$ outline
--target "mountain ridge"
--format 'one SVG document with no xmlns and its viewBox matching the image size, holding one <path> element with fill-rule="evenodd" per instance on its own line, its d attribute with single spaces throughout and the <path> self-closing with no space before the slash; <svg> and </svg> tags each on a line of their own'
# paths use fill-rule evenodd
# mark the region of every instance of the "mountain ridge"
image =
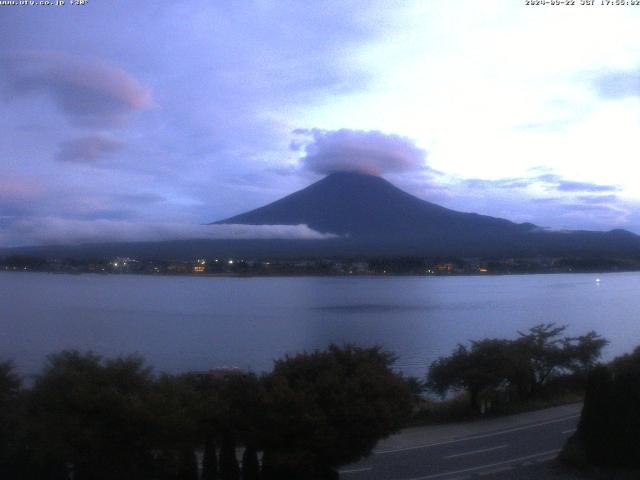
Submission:
<svg viewBox="0 0 640 480">
<path fill-rule="evenodd" d="M 595 257 L 640 259 L 640 236 L 622 229 L 603 231 L 574 230 L 568 231 L 550 231 L 529 223 L 516 223 L 509 220 L 473 213 L 458 212 L 418 198 L 400 189 L 381 177 L 356 173 L 341 172 L 332 174 L 323 179 L 267 205 L 217 222 L 212 224 L 291 225 L 305 224 L 319 232 L 337 234 L 334 238 L 316 239 L 213 239 L 130 242 L 108 242 L 97 244 L 27 247 L 0 249 L 0 255 L 23 254 L 51 256 L 58 258 L 126 257 L 174 259 L 227 256 L 246 258 L 280 258 L 375 257 L 408 256 L 441 257 L 445 256 L 498 258 L 543 256 L 550 257 Z"/>
<path fill-rule="evenodd" d="M 473 213 L 459 212 L 418 198 L 400 189 L 381 177 L 351 172 L 334 173 L 307 187 L 260 208 L 216 222 L 216 224 L 305 224 L 317 231 L 337 234 L 361 246 L 362 253 L 375 251 L 379 254 L 387 249 L 388 253 L 479 255 L 539 255 L 573 251 L 592 254 L 619 252 L 640 254 L 640 237 L 626 230 L 616 229 L 604 232 L 583 230 L 551 231 L 530 223 L 516 223 L 506 219 Z"/>
<path fill-rule="evenodd" d="M 443 221 L 454 222 L 466 221 L 472 223 L 484 220 L 495 225 L 510 225 L 517 229 L 528 230 L 540 227 L 527 223 L 520 224 L 504 219 L 473 213 L 459 212 L 416 197 L 400 189 L 381 177 L 361 173 L 347 172 L 336 172 L 300 190 L 262 207 L 213 223 L 214 224 L 277 224 L 292 225 L 304 223 L 315 230 L 325 233 L 356 235 L 370 233 L 380 234 L 380 228 L 387 230 L 391 228 L 411 229 L 416 227 L 416 222 L 424 221 L 426 216 L 437 225 Z"/>
</svg>

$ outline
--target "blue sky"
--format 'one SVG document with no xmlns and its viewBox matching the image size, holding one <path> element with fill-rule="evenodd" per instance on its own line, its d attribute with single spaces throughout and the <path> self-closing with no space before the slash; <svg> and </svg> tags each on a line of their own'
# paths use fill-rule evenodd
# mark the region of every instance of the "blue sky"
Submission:
<svg viewBox="0 0 640 480">
<path fill-rule="evenodd" d="M 417 196 L 461 211 L 472 211 L 552 228 L 625 229 L 640 233 L 638 166 L 640 145 L 640 6 L 528 6 L 516 0 L 478 2 L 461 0 L 224 2 L 220 1 L 136 2 L 91 0 L 84 6 L 2 6 L 0 15 L 0 245 L 123 239 L 183 236 L 195 225 L 222 219 L 280 198 L 338 169 L 357 170 L 380 174 Z"/>
</svg>

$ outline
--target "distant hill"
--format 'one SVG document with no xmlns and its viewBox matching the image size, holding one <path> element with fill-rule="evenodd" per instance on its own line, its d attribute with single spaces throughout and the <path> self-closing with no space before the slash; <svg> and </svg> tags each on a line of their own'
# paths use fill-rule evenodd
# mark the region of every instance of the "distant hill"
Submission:
<svg viewBox="0 0 640 480">
<path fill-rule="evenodd" d="M 83 258 L 103 256 L 126 256 L 146 258 L 183 259 L 201 256 L 287 257 L 442 256 L 482 257 L 571 256 L 611 257 L 640 257 L 640 237 L 625 230 L 597 231 L 549 231 L 529 223 L 515 223 L 508 220 L 472 213 L 458 212 L 420 199 L 401 190 L 382 178 L 370 175 L 343 172 L 333 174 L 303 189 L 265 206 L 212 224 L 292 225 L 305 224 L 317 231 L 336 234 L 337 238 L 320 240 L 185 240 L 155 242 L 111 243 L 74 246 L 36 247 L 0 250 L 0 256 L 15 253 L 49 256 Z"/>
</svg>

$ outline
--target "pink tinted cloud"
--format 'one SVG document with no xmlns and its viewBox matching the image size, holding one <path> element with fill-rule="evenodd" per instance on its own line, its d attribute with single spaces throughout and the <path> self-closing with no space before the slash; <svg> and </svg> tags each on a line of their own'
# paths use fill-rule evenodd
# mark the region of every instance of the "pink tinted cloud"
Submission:
<svg viewBox="0 0 640 480">
<path fill-rule="evenodd" d="M 343 129 L 332 131 L 314 129 L 312 130 L 297 130 L 293 133 L 302 136 L 301 140 L 292 144 L 293 150 L 302 150 L 304 154 L 301 161 L 303 167 L 316 173 L 327 174 L 339 171 L 349 171 L 379 175 L 387 173 L 397 173 L 421 170 L 427 168 L 425 162 L 426 152 L 416 146 L 414 142 L 408 138 L 393 134 L 388 134 L 378 131 L 367 131 Z"/>
<path fill-rule="evenodd" d="M 151 91 L 123 69 L 102 60 L 73 56 L 62 52 L 48 51 L 23 51 L 0 55 L 0 65 L 4 72 L 1 77 L 9 93 L 15 95 L 46 94 L 50 96 L 60 111 L 65 114 L 71 123 L 82 126 L 114 126 L 122 124 L 131 113 L 154 106 Z"/>
<path fill-rule="evenodd" d="M 0 202 L 19 201 L 29 201 L 40 197 L 45 193 L 45 189 L 42 184 L 36 181 L 21 177 L 7 175 L 3 178 L 0 178 Z"/>
<path fill-rule="evenodd" d="M 8 180 L 0 181 L 0 199 L 15 198 L 32 198 L 38 196 L 42 191 L 40 187 L 36 185 L 23 182 Z"/>
<path fill-rule="evenodd" d="M 6 175 L 4 177 L 0 176 L 0 219 L 8 217 L 14 217 L 31 211 L 46 195 L 46 188 L 38 181 L 18 176 Z"/>
<path fill-rule="evenodd" d="M 62 142 L 59 147 L 59 150 L 56 156 L 56 161 L 93 164 L 97 163 L 105 157 L 118 151 L 124 147 L 123 143 L 110 137 L 96 134 L 97 135 L 89 135 Z"/>
</svg>

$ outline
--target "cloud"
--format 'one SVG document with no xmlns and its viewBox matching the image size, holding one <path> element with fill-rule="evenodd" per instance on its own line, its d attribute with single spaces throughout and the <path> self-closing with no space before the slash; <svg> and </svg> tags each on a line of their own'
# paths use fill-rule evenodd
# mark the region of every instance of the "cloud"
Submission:
<svg viewBox="0 0 640 480">
<path fill-rule="evenodd" d="M 319 174 L 328 174 L 340 171 L 358 172 L 379 175 L 387 173 L 398 173 L 428 169 L 425 163 L 426 152 L 416 146 L 412 140 L 398 135 L 388 134 L 378 131 L 367 131 L 343 129 L 332 131 L 314 129 L 310 130 L 300 129 L 293 132 L 299 137 L 291 144 L 291 150 L 304 152 L 301 162 L 302 167 Z"/>
<path fill-rule="evenodd" d="M 565 209 L 574 211 L 595 212 L 611 212 L 618 213 L 622 211 L 614 206 L 604 204 L 561 204 L 560 206 Z"/>
<path fill-rule="evenodd" d="M 466 187 L 477 190 L 508 189 L 525 189 L 531 186 L 537 185 L 541 185 L 547 190 L 554 190 L 560 192 L 573 192 L 577 193 L 584 192 L 596 193 L 601 192 L 613 192 L 621 190 L 619 186 L 569 180 L 567 180 L 558 175 L 549 173 L 530 177 L 522 177 L 491 180 L 483 179 L 465 179 L 460 182 Z"/>
<path fill-rule="evenodd" d="M 28 213 L 40 202 L 45 198 L 45 190 L 41 184 L 34 180 L 29 178 L 7 175 L 3 178 L 0 174 L 0 217 L 20 215 Z"/>
<path fill-rule="evenodd" d="M 576 198 L 581 202 L 589 204 L 607 204 L 614 203 L 619 201 L 619 197 L 614 194 L 609 195 L 581 195 Z"/>
<path fill-rule="evenodd" d="M 95 164 L 104 157 L 120 150 L 124 147 L 123 143 L 112 138 L 101 135 L 90 135 L 63 142 L 59 145 L 59 150 L 55 158 L 58 161 L 80 163 Z"/>
<path fill-rule="evenodd" d="M 133 203 L 136 204 L 156 204 L 167 201 L 167 199 L 161 195 L 155 193 L 147 192 L 137 192 L 135 193 L 124 193 L 113 195 L 112 198 L 114 202 L 125 202 L 129 204 Z"/>
<path fill-rule="evenodd" d="M 0 232 L 0 237 L 7 246 L 18 244 L 39 245 L 54 245 L 117 242 L 158 241 L 190 239 L 265 239 L 308 240 L 321 240 L 337 237 L 332 234 L 320 233 L 303 224 L 297 225 L 248 225 L 238 224 L 216 225 L 199 225 L 179 223 L 139 223 L 101 219 L 89 221 L 63 219 L 54 217 L 22 219 L 11 223 Z"/>
<path fill-rule="evenodd" d="M 62 52 L 46 51 L 23 51 L 0 55 L 0 66 L 4 74 L 1 78 L 9 95 L 22 95 L 45 94 L 50 96 L 59 110 L 75 125 L 92 127 L 121 125 L 130 113 L 151 107 L 153 103 L 151 91 L 125 71 L 102 60 L 77 57 Z"/>
<path fill-rule="evenodd" d="M 605 185 L 593 183 L 562 180 L 563 181 L 559 181 L 555 187 L 558 191 L 569 192 L 608 192 L 617 191 L 621 189 L 617 186 L 609 185 Z"/>
<path fill-rule="evenodd" d="M 620 71 L 601 75 L 596 79 L 594 83 L 596 90 L 601 97 L 611 99 L 615 99 L 636 96 L 640 96 L 640 71 Z"/>
<path fill-rule="evenodd" d="M 531 180 L 524 178 L 509 178 L 505 179 L 492 180 L 480 179 L 468 179 L 461 181 L 467 188 L 486 190 L 487 189 L 514 189 L 525 188 L 531 185 Z"/>
<path fill-rule="evenodd" d="M 589 182 L 583 182 L 564 179 L 563 177 L 553 174 L 543 174 L 529 179 L 531 184 L 540 183 L 544 184 L 548 190 L 556 190 L 562 192 L 610 192 L 619 191 L 620 187 L 613 185 L 608 185 Z"/>
</svg>

